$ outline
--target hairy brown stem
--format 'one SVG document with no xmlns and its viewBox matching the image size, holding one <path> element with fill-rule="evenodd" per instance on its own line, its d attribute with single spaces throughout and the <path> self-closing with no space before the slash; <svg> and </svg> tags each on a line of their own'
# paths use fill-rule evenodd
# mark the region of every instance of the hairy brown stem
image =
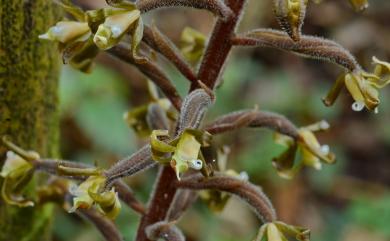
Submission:
<svg viewBox="0 0 390 241">
<path fill-rule="evenodd" d="M 233 194 L 241 198 L 251 206 L 256 214 L 260 218 L 263 223 L 271 222 L 276 220 L 276 214 L 274 209 L 268 197 L 264 194 L 260 188 L 254 185 L 247 181 L 242 180 L 231 176 L 226 176 L 218 173 L 214 176 L 209 178 L 205 178 L 201 175 L 197 174 L 193 176 L 187 177 L 180 181 L 176 181 L 175 183 L 178 188 L 183 188 L 196 190 L 200 190 L 209 189 L 223 191 Z"/>
<path fill-rule="evenodd" d="M 184 236 L 180 229 L 177 228 L 174 224 L 175 223 L 170 223 L 166 221 L 161 221 L 146 227 L 146 233 L 148 238 L 152 240 L 160 240 L 162 239 L 168 241 L 185 241 L 185 237 Z"/>
<path fill-rule="evenodd" d="M 197 192 L 196 191 L 188 190 L 178 190 L 170 207 L 166 218 L 167 221 L 177 221 L 185 212 L 188 208 L 192 206 L 193 203 L 197 200 L 198 196 Z"/>
<path fill-rule="evenodd" d="M 225 4 L 223 0 L 137 0 L 137 8 L 142 12 L 146 12 L 154 9 L 158 9 L 166 7 L 189 7 L 209 10 L 220 17 L 224 20 L 229 19 L 233 14 L 231 10 Z"/>
<path fill-rule="evenodd" d="M 176 134 L 181 134 L 186 128 L 194 129 L 198 129 L 208 109 L 212 103 L 212 99 L 206 91 L 202 89 L 198 89 L 193 91 L 185 98 L 183 102 L 177 127 L 178 127 Z"/>
<path fill-rule="evenodd" d="M 76 212 L 80 216 L 84 217 L 94 224 L 96 228 L 100 231 L 107 241 L 121 241 L 124 239 L 115 225 L 111 220 L 97 212 L 96 210 L 90 209 L 81 209 Z"/>
<path fill-rule="evenodd" d="M 275 113 L 263 111 L 253 110 L 241 110 L 243 111 L 238 111 L 227 114 L 218 118 L 210 124 L 206 125 L 205 130 L 212 134 L 218 134 L 246 127 L 255 128 L 267 127 L 276 131 L 294 138 L 298 138 L 298 130 L 296 126 L 292 123 L 285 117 L 281 115 Z"/>
<path fill-rule="evenodd" d="M 234 33 L 239 21 L 240 16 L 246 0 L 228 0 L 224 2 L 233 12 L 234 16 L 225 21 L 221 19 L 218 20 L 215 26 L 198 74 L 198 79 L 202 81 L 208 88 L 213 89 L 218 79 L 220 73 L 232 47 L 230 40 Z M 138 228 L 136 240 L 139 241 L 147 241 L 148 239 L 145 232 L 145 228 L 150 225 L 163 220 L 166 218 L 170 205 L 174 198 L 177 189 L 173 184 L 176 180 L 176 176 L 172 168 L 168 166 L 161 167 L 160 174 L 156 182 L 155 191 L 150 201 L 147 213 L 142 218 Z M 191 90 L 200 87 L 199 82 L 193 82 L 191 86 Z"/>
<path fill-rule="evenodd" d="M 122 44 L 119 44 L 106 51 L 110 54 L 120 59 L 125 62 L 135 66 L 144 74 L 152 80 L 162 91 L 171 102 L 175 108 L 179 110 L 181 106 L 181 98 L 172 83 L 162 69 L 157 65 L 149 60 L 144 63 L 137 63 L 133 57 L 129 48 Z"/>
<path fill-rule="evenodd" d="M 233 11 L 234 15 L 228 21 L 224 21 L 220 19 L 215 23 L 214 29 L 212 33 L 199 70 L 198 75 L 198 79 L 211 89 L 215 89 L 214 88 L 222 71 L 224 65 L 232 47 L 232 44 L 230 40 L 234 35 L 235 30 L 238 24 L 243 8 L 245 4 L 246 0 L 226 0 L 225 2 L 228 7 Z M 191 90 L 199 87 L 198 83 L 192 83 Z"/>
<path fill-rule="evenodd" d="M 197 81 L 197 77 L 190 65 L 185 59 L 181 53 L 173 43 L 162 33 L 158 30 L 156 26 L 148 27 L 150 26 L 145 25 L 144 30 L 143 40 L 151 47 L 155 50 L 162 54 L 167 60 L 174 64 L 177 69 L 190 81 L 194 83 Z"/>
<path fill-rule="evenodd" d="M 174 198 L 177 188 L 173 184 L 176 179 L 176 175 L 173 169 L 169 166 L 161 166 L 158 174 L 157 181 L 154 188 L 154 192 L 151 197 L 148 208 L 147 212 L 142 218 L 139 225 L 137 232 L 136 241 L 144 241 L 148 240 L 145 230 L 149 225 L 156 223 L 160 221 L 164 220 L 167 215 L 170 205 Z"/>
<path fill-rule="evenodd" d="M 336 42 L 319 37 L 304 35 L 301 36 L 299 41 L 292 40 L 286 32 L 270 29 L 257 29 L 233 38 L 232 39 L 232 43 L 237 46 L 264 47 L 276 48 L 298 54 L 304 57 L 322 60 L 337 64 L 351 71 L 362 69 L 352 54 Z"/>
<path fill-rule="evenodd" d="M 152 167 L 156 165 L 156 162 L 152 158 L 151 148 L 150 145 L 145 145 L 140 149 L 133 154 L 119 161 L 107 170 L 105 171 L 105 175 L 107 178 L 107 185 L 108 187 L 112 184 L 117 180 L 124 177 L 132 175 Z"/>
<path fill-rule="evenodd" d="M 37 171 L 42 171 L 48 173 L 52 175 L 56 175 L 62 177 L 58 171 L 58 167 L 60 166 L 83 169 L 87 168 L 91 168 L 92 166 L 86 164 L 69 161 L 53 159 L 43 159 L 34 161 L 34 165 Z M 143 204 L 138 200 L 136 198 L 131 188 L 121 180 L 117 180 L 112 184 L 118 193 L 119 198 L 128 206 L 138 213 L 143 215 L 145 212 L 145 208 Z M 82 181 L 88 178 L 87 176 L 65 176 L 65 178 L 69 179 L 76 179 Z"/>
<path fill-rule="evenodd" d="M 116 181 L 114 184 L 115 189 L 118 193 L 119 198 L 128 206 L 138 213 L 143 215 L 146 211 L 145 207 L 140 201 L 136 199 L 132 189 L 126 184 L 122 181 Z"/>
</svg>

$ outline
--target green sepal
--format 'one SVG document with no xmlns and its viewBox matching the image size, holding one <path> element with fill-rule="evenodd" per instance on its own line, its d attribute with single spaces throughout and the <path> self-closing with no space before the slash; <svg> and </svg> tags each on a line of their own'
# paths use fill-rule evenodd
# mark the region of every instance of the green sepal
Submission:
<svg viewBox="0 0 390 241">
<path fill-rule="evenodd" d="M 68 13 L 72 16 L 78 21 L 83 22 L 85 21 L 86 16 L 83 10 L 79 7 L 75 5 L 69 0 L 55 0 L 54 2 L 60 6 Z"/>
<path fill-rule="evenodd" d="M 72 67 L 81 71 L 85 73 L 90 73 L 94 65 L 94 60 L 98 54 L 99 50 L 93 42 L 92 37 L 85 42 L 76 42 L 71 44 L 65 45 L 60 45 L 60 51 L 62 48 L 62 57 L 64 64 L 69 63 Z"/>
<path fill-rule="evenodd" d="M 151 147 L 153 160 L 154 160 L 162 164 L 167 164 L 171 161 L 172 155 L 172 154 L 176 149 L 176 147 L 163 141 L 159 140 L 158 136 L 159 137 L 163 136 L 168 137 L 168 131 L 166 130 L 154 130 L 151 135 L 150 138 Z"/>
<path fill-rule="evenodd" d="M 148 109 L 148 105 L 144 105 L 136 108 L 125 113 L 124 118 L 129 127 L 130 127 L 135 131 L 138 136 L 143 137 L 147 136 L 151 134 L 151 131 L 147 123 L 147 122 L 146 118 Z"/>
<path fill-rule="evenodd" d="M 180 42 L 181 44 L 181 51 L 186 59 L 191 63 L 195 65 L 199 62 L 205 50 L 206 44 L 207 39 L 206 36 L 194 29 L 187 27 L 182 31 Z"/>
</svg>

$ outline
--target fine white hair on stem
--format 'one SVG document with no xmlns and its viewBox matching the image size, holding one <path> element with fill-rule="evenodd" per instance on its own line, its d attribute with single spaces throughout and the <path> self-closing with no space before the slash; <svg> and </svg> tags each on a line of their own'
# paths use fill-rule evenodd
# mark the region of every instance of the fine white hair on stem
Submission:
<svg viewBox="0 0 390 241">
<path fill-rule="evenodd" d="M 361 66 L 357 62 L 354 56 L 347 50 L 339 44 L 333 41 L 319 37 L 304 35 L 301 36 L 299 41 L 292 40 L 286 32 L 270 29 L 256 29 L 233 38 L 232 41 L 234 45 L 242 46 L 263 47 L 276 48 L 297 54 L 303 57 L 321 60 L 337 64 L 350 71 L 360 70 Z"/>
<path fill-rule="evenodd" d="M 152 158 L 150 144 L 144 146 L 136 152 L 128 157 L 123 159 L 115 164 L 104 173 L 107 178 L 107 187 L 110 187 L 113 183 L 117 179 L 133 175 L 141 171 L 146 170 L 156 165 L 156 162 Z"/>
<path fill-rule="evenodd" d="M 180 181 L 177 181 L 176 184 L 178 188 L 183 188 L 195 190 L 213 189 L 230 193 L 240 198 L 246 202 L 254 211 L 262 222 L 265 223 L 271 222 L 276 220 L 276 213 L 270 200 L 263 192 L 259 187 L 249 182 L 235 177 L 224 175 L 216 172 L 214 177 L 206 178 L 198 174 L 184 178 Z"/>
<path fill-rule="evenodd" d="M 170 7 L 189 7 L 208 10 L 225 20 L 226 20 L 233 16 L 233 13 L 230 8 L 225 5 L 224 1 L 220 0 L 139 0 L 136 2 L 138 9 L 142 12 L 147 12 L 154 9 Z"/>
<path fill-rule="evenodd" d="M 170 223 L 166 221 L 161 221 L 154 224 L 150 225 L 146 227 L 145 232 L 149 240 L 157 240 L 162 239 L 168 241 L 185 241 L 185 238 L 181 230 L 176 227 L 173 223 Z"/>
<path fill-rule="evenodd" d="M 212 103 L 212 100 L 209 94 L 203 89 L 196 89 L 189 94 L 184 100 L 182 104 L 180 115 L 178 122 L 178 134 L 188 128 L 195 129 L 199 127 L 202 121 L 207 110 Z"/>
</svg>

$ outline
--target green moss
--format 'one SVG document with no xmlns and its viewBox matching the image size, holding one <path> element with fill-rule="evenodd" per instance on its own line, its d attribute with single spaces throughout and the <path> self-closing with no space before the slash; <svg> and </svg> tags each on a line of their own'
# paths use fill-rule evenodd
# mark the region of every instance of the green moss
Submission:
<svg viewBox="0 0 390 241">
<path fill-rule="evenodd" d="M 24 148 L 38 151 L 41 155 L 54 157 L 58 156 L 58 95 L 59 57 L 54 44 L 40 41 L 37 36 L 43 33 L 59 19 L 60 11 L 53 5 L 52 0 L 0 0 L 0 136 L 7 135 L 11 136 L 13 141 Z M 48 240 L 52 206 L 47 206 L 21 209 L 7 206 L 0 199 L 0 240 L 16 241 Z M 0 156 L 2 161 L 6 151 L 4 147 L 0 145 Z"/>
</svg>

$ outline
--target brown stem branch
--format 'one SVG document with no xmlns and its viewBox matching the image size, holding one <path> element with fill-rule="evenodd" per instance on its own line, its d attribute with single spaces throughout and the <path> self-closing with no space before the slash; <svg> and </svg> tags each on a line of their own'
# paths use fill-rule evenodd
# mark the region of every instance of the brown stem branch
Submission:
<svg viewBox="0 0 390 241">
<path fill-rule="evenodd" d="M 290 136 L 294 138 L 298 138 L 298 130 L 296 126 L 284 116 L 275 113 L 263 111 L 253 110 L 241 110 L 243 111 L 238 111 L 227 114 L 218 118 L 210 124 L 206 125 L 205 130 L 212 134 L 218 134 L 227 132 L 242 128 L 250 127 L 251 128 L 257 128 L 266 127 L 274 130 L 280 133 Z"/>
<path fill-rule="evenodd" d="M 185 241 L 185 238 L 181 230 L 177 228 L 174 224 L 175 223 L 170 223 L 166 221 L 161 221 L 146 227 L 146 233 L 148 238 L 152 240 L 157 240 L 176 241 Z"/>
<path fill-rule="evenodd" d="M 92 166 L 86 164 L 69 161 L 53 159 L 42 159 L 34 161 L 34 165 L 37 171 L 42 171 L 48 173 L 52 175 L 56 175 L 61 177 L 65 177 L 59 174 L 58 167 L 60 166 L 83 169 L 87 168 L 91 168 Z M 133 192 L 129 186 L 120 180 L 115 180 L 112 185 L 116 188 L 115 189 L 118 193 L 119 197 L 124 203 L 135 211 L 140 214 L 145 214 L 145 208 L 143 204 L 135 197 Z M 67 178 L 76 179 L 82 181 L 88 178 L 87 176 L 64 176 Z"/>
<path fill-rule="evenodd" d="M 96 210 L 90 209 L 79 209 L 76 213 L 81 216 L 85 218 L 94 224 L 96 228 L 100 231 L 107 241 L 123 241 L 124 239 L 115 225 L 111 220 L 97 212 Z"/>
<path fill-rule="evenodd" d="M 218 20 L 215 26 L 198 74 L 198 79 L 202 81 L 209 89 L 213 89 L 216 83 L 220 73 L 232 47 L 230 40 L 233 35 L 237 25 L 246 0 L 228 0 L 224 2 L 233 12 L 234 16 L 225 21 L 221 19 Z M 156 182 L 155 191 L 150 200 L 150 205 L 146 214 L 142 218 L 138 228 L 136 240 L 139 241 L 147 241 L 148 239 L 145 232 L 145 228 L 150 225 L 165 219 L 171 203 L 173 201 L 177 188 L 172 184 L 176 181 L 176 176 L 172 168 L 167 166 L 161 168 L 160 174 Z M 199 82 L 193 82 L 191 86 L 191 90 L 200 87 Z"/>
<path fill-rule="evenodd" d="M 185 59 L 181 53 L 173 43 L 162 33 L 158 30 L 156 26 L 148 27 L 150 26 L 145 25 L 144 30 L 143 40 L 152 48 L 160 53 L 169 61 L 174 64 L 177 69 L 190 81 L 194 84 L 197 80 L 197 77 L 190 65 Z"/>
<path fill-rule="evenodd" d="M 170 205 L 174 198 L 177 189 L 173 183 L 176 178 L 176 174 L 170 166 L 162 166 L 160 168 L 156 183 L 154 188 L 154 192 L 151 197 L 148 208 L 147 212 L 142 218 L 139 225 L 137 232 L 136 241 L 145 241 L 149 240 L 146 234 L 145 229 L 150 225 L 158 222 L 164 220 L 167 215 Z"/>
<path fill-rule="evenodd" d="M 198 199 L 198 195 L 197 192 L 190 190 L 178 190 L 170 206 L 166 219 L 168 221 L 175 221 L 179 219 L 185 212 L 187 209 L 191 207 L 194 202 Z"/>
<path fill-rule="evenodd" d="M 233 11 L 234 15 L 233 17 L 226 21 L 219 19 L 216 23 L 203 58 L 198 74 L 198 79 L 211 89 L 215 89 L 214 88 L 221 73 L 224 65 L 232 47 L 232 44 L 230 40 L 234 35 L 235 30 L 239 22 L 243 7 L 244 7 L 246 0 L 226 0 L 225 2 L 228 7 Z M 198 83 L 192 83 L 191 90 L 199 87 Z"/>
<path fill-rule="evenodd" d="M 205 178 L 201 175 L 197 174 L 196 175 L 185 178 L 180 181 L 176 181 L 175 183 L 178 188 L 183 188 L 195 190 L 213 189 L 214 190 L 224 191 L 235 195 L 241 198 L 246 202 L 252 207 L 254 211 L 263 223 L 271 222 L 276 220 L 276 214 L 272 204 L 266 195 L 262 191 L 260 188 L 254 185 L 247 181 L 242 180 L 231 176 L 225 176 L 218 173 L 214 176 L 209 178 Z"/>
<path fill-rule="evenodd" d="M 353 55 L 339 44 L 333 41 L 318 37 L 303 35 L 301 36 L 299 41 L 292 40 L 286 32 L 270 29 L 257 29 L 233 38 L 232 39 L 232 43 L 237 46 L 260 47 L 266 47 L 279 49 L 298 54 L 304 57 L 322 60 L 337 64 L 351 71 L 362 69 L 357 62 Z"/>
<path fill-rule="evenodd" d="M 137 63 L 133 57 L 129 48 L 122 44 L 119 44 L 106 51 L 110 54 L 116 57 L 125 62 L 135 66 L 144 74 L 154 82 L 162 91 L 171 102 L 175 108 L 179 110 L 181 105 L 181 98 L 172 83 L 164 72 L 159 66 L 152 62 L 148 60 L 144 63 Z"/>
<path fill-rule="evenodd" d="M 145 145 L 140 149 L 133 154 L 119 161 L 107 170 L 104 173 L 107 178 L 107 188 L 117 180 L 124 177 L 133 175 L 139 172 L 147 169 L 152 167 L 156 165 L 156 162 L 152 158 L 151 148 L 150 145 Z"/>
<path fill-rule="evenodd" d="M 142 12 L 147 12 L 154 9 L 168 7 L 189 7 L 208 10 L 212 12 L 220 17 L 224 20 L 229 19 L 233 14 L 231 10 L 225 4 L 223 0 L 137 0 L 137 8 Z"/>
</svg>

